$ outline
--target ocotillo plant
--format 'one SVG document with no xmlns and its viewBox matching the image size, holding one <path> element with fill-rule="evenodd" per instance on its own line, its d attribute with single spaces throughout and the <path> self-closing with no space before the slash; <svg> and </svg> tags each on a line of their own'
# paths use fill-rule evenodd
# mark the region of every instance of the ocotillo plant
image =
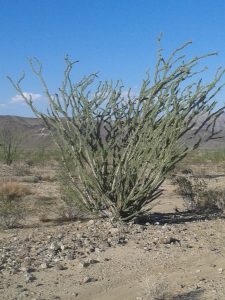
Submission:
<svg viewBox="0 0 225 300">
<path fill-rule="evenodd" d="M 211 136 L 215 136 L 214 124 L 216 119 L 222 112 L 224 108 L 216 109 L 214 97 L 222 87 L 218 85 L 224 72 L 220 67 L 211 82 L 204 84 L 199 78 L 204 70 L 195 70 L 201 61 L 214 53 L 188 59 L 182 53 L 189 44 L 189 42 L 174 51 L 167 59 L 163 57 L 163 51 L 159 48 L 157 61 L 153 77 L 147 74 L 137 95 L 133 95 L 130 90 L 125 97 L 124 88 L 119 82 L 115 85 L 108 82 L 101 82 L 96 86 L 95 82 L 97 75 L 92 74 L 75 83 L 71 80 L 74 62 L 67 57 L 63 83 L 57 94 L 52 94 L 49 90 L 43 75 L 41 63 L 37 59 L 29 61 L 33 71 L 41 81 L 49 102 L 49 108 L 47 113 L 38 111 L 32 101 L 32 97 L 28 98 L 21 88 L 22 77 L 17 83 L 9 78 L 16 89 L 38 117 L 42 118 L 50 131 L 61 152 L 64 165 L 68 178 L 68 184 L 73 190 L 74 200 L 88 211 L 125 220 L 130 220 L 147 212 L 151 209 L 151 202 L 161 194 L 160 187 L 170 170 L 191 150 L 199 146 L 202 138 L 194 139 L 202 128 L 211 128 Z M 191 144 L 186 144 L 184 138 L 189 132 L 189 138 L 196 141 Z M 201 115 L 201 125 L 196 121 Z"/>
<path fill-rule="evenodd" d="M 11 165 L 15 159 L 19 151 L 19 147 L 22 142 L 23 137 L 21 133 L 17 132 L 14 130 L 10 130 L 6 128 L 0 128 L 0 156 L 4 163 L 8 164 L 6 165 Z"/>
</svg>

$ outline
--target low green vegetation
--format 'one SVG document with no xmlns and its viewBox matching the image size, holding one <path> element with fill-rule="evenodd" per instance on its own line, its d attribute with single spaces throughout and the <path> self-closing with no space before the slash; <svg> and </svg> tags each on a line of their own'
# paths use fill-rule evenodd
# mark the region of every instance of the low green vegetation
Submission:
<svg viewBox="0 0 225 300">
<path fill-rule="evenodd" d="M 17 131 L 10 129 L 12 130 L 5 128 L 1 128 L 0 131 L 0 160 L 7 164 L 7 165 L 11 165 L 14 161 L 18 159 L 19 156 L 20 146 L 23 138 L 21 133 Z"/>
<path fill-rule="evenodd" d="M 215 164 L 221 164 L 221 165 L 225 164 L 225 149 L 216 149 L 212 150 L 204 149 L 199 149 L 188 154 L 182 161 L 179 165 L 180 167 L 183 166 L 183 167 L 192 165 L 196 165 Z"/>
<path fill-rule="evenodd" d="M 43 166 L 47 164 L 47 165 L 58 161 L 60 160 L 60 154 L 58 150 L 59 149 L 47 149 L 41 146 L 37 149 L 25 150 L 21 150 L 20 155 L 18 159 L 18 161 L 25 162 L 28 166 L 32 167 L 33 166 Z"/>
</svg>

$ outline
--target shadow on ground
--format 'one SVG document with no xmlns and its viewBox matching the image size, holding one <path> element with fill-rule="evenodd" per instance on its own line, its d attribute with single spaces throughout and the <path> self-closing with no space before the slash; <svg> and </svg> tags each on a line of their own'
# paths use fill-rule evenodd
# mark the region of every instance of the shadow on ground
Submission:
<svg viewBox="0 0 225 300">
<path fill-rule="evenodd" d="M 202 211 L 184 211 L 186 212 L 165 213 L 153 213 L 146 216 L 141 217 L 136 220 L 136 223 L 143 224 L 149 222 L 147 223 L 154 224 L 158 224 L 162 225 L 167 223 L 168 224 L 180 224 L 188 222 L 198 221 L 209 220 L 221 219 L 225 219 L 225 215 L 220 211 L 200 212 Z"/>
<path fill-rule="evenodd" d="M 199 290 L 197 291 L 193 291 L 179 295 L 172 298 L 172 300 L 194 300 L 203 299 L 201 298 L 204 291 L 203 290 Z"/>
</svg>

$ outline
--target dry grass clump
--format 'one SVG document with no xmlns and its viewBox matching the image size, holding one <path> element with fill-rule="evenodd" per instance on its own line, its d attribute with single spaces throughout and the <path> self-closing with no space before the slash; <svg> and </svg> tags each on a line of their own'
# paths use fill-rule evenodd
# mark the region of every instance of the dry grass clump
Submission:
<svg viewBox="0 0 225 300">
<path fill-rule="evenodd" d="M 0 183 L 0 225 L 4 228 L 12 228 L 18 226 L 21 220 L 24 219 L 25 213 L 25 211 L 24 206 L 22 201 L 24 196 L 25 196 L 31 193 L 30 189 L 27 187 L 17 182 L 11 181 L 7 181 L 9 182 L 4 182 Z"/>
<path fill-rule="evenodd" d="M 137 299 L 146 300 L 171 300 L 174 298 L 173 297 L 170 290 L 168 282 L 166 278 L 159 278 L 156 280 L 153 278 L 146 278 L 142 284 L 141 288 L 142 292 L 142 294 L 139 298 L 138 296 Z"/>
<path fill-rule="evenodd" d="M 30 176 L 23 176 L 22 181 L 28 183 L 37 183 L 41 181 L 42 179 L 42 177 L 40 176 L 32 175 Z"/>
<path fill-rule="evenodd" d="M 87 217 L 87 216 L 77 209 L 78 208 L 72 205 L 67 204 L 59 207 L 59 221 L 75 221 L 81 219 L 85 219 L 83 218 Z"/>
<path fill-rule="evenodd" d="M 31 175 L 31 170 L 30 166 L 24 163 L 18 163 L 20 164 L 15 164 L 13 170 L 15 176 L 26 176 Z"/>
<path fill-rule="evenodd" d="M 15 181 L 10 181 L 6 182 L 0 183 L 0 197 L 6 197 L 9 199 L 14 199 L 20 197 L 22 197 L 26 195 L 30 194 L 30 189 L 26 186 L 19 183 Z"/>
<path fill-rule="evenodd" d="M 45 175 L 40 176 L 42 177 L 42 181 L 51 182 L 53 182 L 57 180 L 56 176 L 54 175 L 47 174 Z"/>
</svg>

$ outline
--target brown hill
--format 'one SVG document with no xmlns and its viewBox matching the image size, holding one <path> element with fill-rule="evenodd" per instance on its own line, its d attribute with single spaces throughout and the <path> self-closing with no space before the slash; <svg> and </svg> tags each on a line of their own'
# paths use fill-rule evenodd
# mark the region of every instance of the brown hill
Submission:
<svg viewBox="0 0 225 300">
<path fill-rule="evenodd" d="M 0 116 L 0 128 L 6 128 L 11 130 L 15 130 L 17 132 L 21 132 L 23 136 L 23 140 L 22 147 L 29 149 L 33 149 L 41 147 L 53 147 L 53 142 L 51 136 L 45 126 L 42 120 L 37 118 L 33 118 L 14 116 L 9 116 Z M 202 143 L 201 147 L 205 149 L 225 149 L 225 113 L 216 121 L 215 131 L 222 131 L 217 135 L 221 138 L 211 140 L 206 143 Z M 205 135 L 205 129 L 204 127 L 198 135 L 197 137 Z M 202 119 L 197 121 L 197 123 L 202 122 Z M 190 132 L 188 136 L 193 135 Z"/>
<path fill-rule="evenodd" d="M 0 128 L 5 128 L 16 132 L 21 133 L 22 137 L 22 147 L 25 148 L 30 149 L 34 149 L 40 147 L 50 147 L 54 144 L 49 133 L 47 129 L 46 129 L 42 120 L 37 118 L 33 118 L 14 116 L 9 116 L 5 115 L 7 116 L 0 116 Z"/>
</svg>

